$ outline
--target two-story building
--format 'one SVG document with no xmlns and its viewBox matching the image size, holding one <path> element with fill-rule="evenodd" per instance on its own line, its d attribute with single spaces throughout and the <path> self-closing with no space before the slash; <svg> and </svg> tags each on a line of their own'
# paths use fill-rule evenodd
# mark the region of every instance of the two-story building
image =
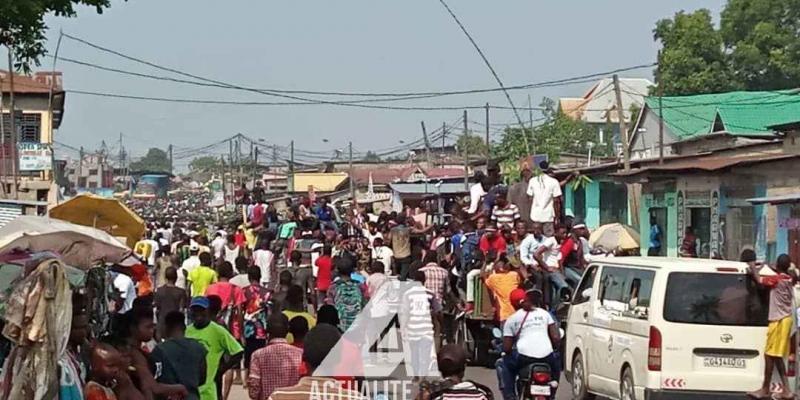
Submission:
<svg viewBox="0 0 800 400">
<path fill-rule="evenodd" d="M 20 214 L 33 214 L 46 212 L 47 205 L 57 202 L 58 190 L 53 178 L 53 158 L 52 145 L 55 131 L 60 125 L 64 114 L 65 93 L 63 89 L 61 72 L 38 72 L 31 76 L 14 74 L 14 116 L 12 125 L 11 104 L 11 76 L 9 72 L 0 70 L 0 115 L 2 116 L 0 150 L 0 223 Z M 16 139 L 11 135 L 16 131 Z M 16 142 L 16 150 L 11 146 Z"/>
</svg>

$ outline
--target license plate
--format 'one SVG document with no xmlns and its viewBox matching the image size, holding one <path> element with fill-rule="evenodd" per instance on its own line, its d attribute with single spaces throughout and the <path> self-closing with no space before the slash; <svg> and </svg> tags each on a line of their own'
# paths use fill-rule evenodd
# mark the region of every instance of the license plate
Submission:
<svg viewBox="0 0 800 400">
<path fill-rule="evenodd" d="M 533 395 L 539 395 L 548 396 L 551 394 L 551 390 L 550 386 L 538 385 L 531 385 L 530 388 L 530 394 Z"/>
<path fill-rule="evenodd" d="M 746 362 L 744 358 L 730 357 L 703 357 L 703 363 L 704 367 L 723 368 L 746 369 Z"/>
</svg>

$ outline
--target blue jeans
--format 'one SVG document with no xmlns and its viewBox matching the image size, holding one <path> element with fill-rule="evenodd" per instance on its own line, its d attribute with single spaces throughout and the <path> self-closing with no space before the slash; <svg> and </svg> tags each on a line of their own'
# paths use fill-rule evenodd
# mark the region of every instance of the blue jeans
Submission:
<svg viewBox="0 0 800 400">
<path fill-rule="evenodd" d="M 560 303 L 560 294 L 563 289 L 569 287 L 565 277 L 564 273 L 559 270 L 555 271 L 546 273 L 546 277 L 550 284 L 551 289 L 550 292 L 550 304 L 553 308 Z"/>
<path fill-rule="evenodd" d="M 502 394 L 504 400 L 517 400 L 516 385 L 516 379 L 521 369 L 535 362 L 544 362 L 550 365 L 552 380 L 559 381 L 560 377 L 560 370 L 557 356 L 555 352 L 551 353 L 548 357 L 541 359 L 532 358 L 519 354 L 516 349 L 496 361 L 496 371 L 498 378 L 499 388 Z"/>
</svg>

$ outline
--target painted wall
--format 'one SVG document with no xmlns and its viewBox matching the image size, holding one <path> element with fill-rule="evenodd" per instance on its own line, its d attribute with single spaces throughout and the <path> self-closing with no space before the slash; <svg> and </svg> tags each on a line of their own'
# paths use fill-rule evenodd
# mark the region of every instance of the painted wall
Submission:
<svg viewBox="0 0 800 400">
<path fill-rule="evenodd" d="M 776 255 L 785 254 L 789 254 L 788 239 L 788 228 L 781 226 L 784 221 L 788 221 L 791 217 L 791 212 L 792 204 L 780 204 L 776 206 L 777 210 L 777 218 L 778 224 L 776 232 Z M 793 261 L 797 263 L 797 259 Z"/>
<path fill-rule="evenodd" d="M 585 187 L 586 199 L 586 219 L 585 223 L 590 230 L 597 229 L 600 225 L 600 184 L 598 180 L 594 180 Z"/>
</svg>

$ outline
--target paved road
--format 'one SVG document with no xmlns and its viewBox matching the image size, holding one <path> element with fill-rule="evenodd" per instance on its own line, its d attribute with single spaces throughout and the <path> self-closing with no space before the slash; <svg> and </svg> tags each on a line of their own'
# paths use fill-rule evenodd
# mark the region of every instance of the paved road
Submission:
<svg viewBox="0 0 800 400">
<path fill-rule="evenodd" d="M 495 370 L 481 367 L 468 367 L 466 374 L 466 378 L 470 379 L 483 384 L 489 387 L 494 391 L 496 399 L 501 400 L 502 398 L 499 392 Z M 249 400 L 247 394 L 242 388 L 243 387 L 237 385 L 233 388 L 229 400 Z M 563 378 L 558 393 L 557 400 L 567 400 L 571 399 L 568 384 Z M 413 400 L 411 399 L 398 399 L 401 400 Z"/>
</svg>

